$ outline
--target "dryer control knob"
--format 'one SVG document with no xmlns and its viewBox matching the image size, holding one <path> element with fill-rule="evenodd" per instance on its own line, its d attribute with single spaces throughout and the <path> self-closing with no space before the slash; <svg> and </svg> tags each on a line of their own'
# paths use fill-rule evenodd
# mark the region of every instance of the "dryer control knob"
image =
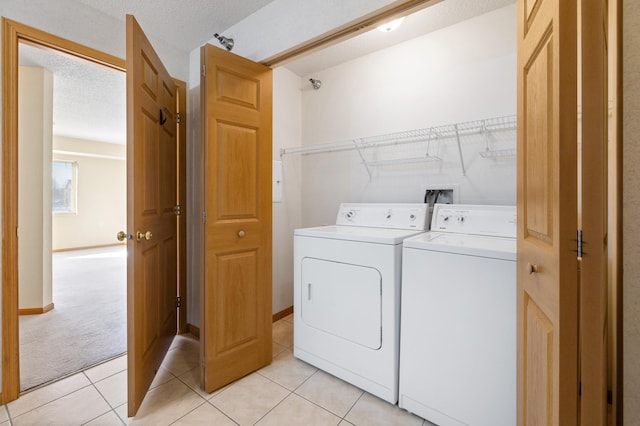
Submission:
<svg viewBox="0 0 640 426">
<path fill-rule="evenodd" d="M 347 219 L 353 219 L 351 218 L 355 217 L 356 213 L 354 210 L 349 210 L 351 211 L 348 211 L 345 215 Z"/>
</svg>

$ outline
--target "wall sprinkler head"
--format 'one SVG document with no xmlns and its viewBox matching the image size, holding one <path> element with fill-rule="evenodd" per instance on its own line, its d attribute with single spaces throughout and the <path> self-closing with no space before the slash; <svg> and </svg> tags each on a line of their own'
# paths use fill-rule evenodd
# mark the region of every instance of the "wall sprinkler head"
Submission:
<svg viewBox="0 0 640 426">
<path fill-rule="evenodd" d="M 309 79 L 309 80 L 311 83 L 314 90 L 319 90 L 322 84 L 322 83 L 320 80 L 312 78 Z"/>
<path fill-rule="evenodd" d="M 219 40 L 220 44 L 224 46 L 228 51 L 232 50 L 234 46 L 234 42 L 233 38 L 228 38 L 217 33 L 213 35 L 215 36 L 214 37 Z"/>
</svg>

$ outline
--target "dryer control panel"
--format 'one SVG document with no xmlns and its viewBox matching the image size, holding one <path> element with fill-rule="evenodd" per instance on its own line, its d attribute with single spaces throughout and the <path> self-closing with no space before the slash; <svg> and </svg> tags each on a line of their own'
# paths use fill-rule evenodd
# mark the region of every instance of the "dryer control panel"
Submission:
<svg viewBox="0 0 640 426">
<path fill-rule="evenodd" d="M 431 225 L 431 231 L 484 235 L 516 238 L 516 206 L 475 205 L 455 204 L 435 204 Z"/>
<path fill-rule="evenodd" d="M 428 230 L 428 205 L 420 203 L 397 203 L 391 204 L 369 203 L 341 203 L 336 220 L 336 225 L 399 229 L 416 230 Z"/>
</svg>

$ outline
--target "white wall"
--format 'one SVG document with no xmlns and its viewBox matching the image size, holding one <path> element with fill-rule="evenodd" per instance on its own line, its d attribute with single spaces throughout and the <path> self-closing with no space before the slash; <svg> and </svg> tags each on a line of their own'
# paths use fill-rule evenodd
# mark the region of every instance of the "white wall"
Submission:
<svg viewBox="0 0 640 426">
<path fill-rule="evenodd" d="M 623 313 L 623 388 L 624 424 L 629 426 L 637 424 L 640 414 L 640 341 L 640 265 L 638 261 L 640 257 L 640 182 L 640 168 L 636 167 L 640 159 L 640 83 L 640 33 L 637 29 L 637 22 L 640 22 L 640 3 L 635 0 L 623 0 L 622 16 L 623 38 L 623 88 L 622 92 L 623 102 L 623 204 Z"/>
<path fill-rule="evenodd" d="M 54 160 L 77 162 L 77 213 L 61 213 L 53 215 L 53 250 L 59 250 L 117 244 L 116 235 L 118 231 L 126 229 L 126 146 L 64 137 L 53 136 Z"/>
<path fill-rule="evenodd" d="M 302 140 L 304 145 L 340 141 L 401 131 L 516 114 L 516 9 L 515 4 L 305 77 L 306 87 L 302 92 Z M 459 186 L 459 201 L 464 203 L 515 204 L 516 173 L 515 156 L 498 160 L 481 158 L 478 153 L 486 148 L 483 138 L 463 139 L 462 146 L 466 175 L 462 175 L 457 146 L 453 141 L 431 144 L 430 154 L 442 157 L 442 162 L 416 166 L 388 167 L 372 169 L 374 175 L 371 181 L 356 151 L 305 155 L 303 159 L 302 216 L 304 227 L 334 223 L 339 202 L 422 202 L 426 185 L 453 184 Z M 323 86 L 318 90 L 313 90 L 307 81 L 309 77 L 321 79 Z M 515 132 L 513 132 L 508 147 L 515 148 Z"/>
<path fill-rule="evenodd" d="M 19 309 L 43 308 L 52 303 L 52 282 L 51 235 L 52 226 L 51 209 L 51 159 L 52 145 L 53 75 L 43 68 L 29 67 L 20 67 L 18 88 L 20 100 L 18 117 L 19 147 L 18 153 L 19 161 L 19 195 L 18 200 L 19 246 L 18 255 L 19 259 L 18 272 L 20 278 L 19 285 Z"/>
<path fill-rule="evenodd" d="M 301 128 L 301 91 L 300 78 L 284 68 L 276 68 L 273 73 L 273 158 L 281 164 L 283 177 L 282 188 L 282 201 L 273 203 L 273 312 L 276 313 L 293 306 L 293 230 L 302 226 L 301 209 L 301 163 L 280 158 L 280 150 L 287 147 L 298 146 L 300 142 Z"/>
</svg>

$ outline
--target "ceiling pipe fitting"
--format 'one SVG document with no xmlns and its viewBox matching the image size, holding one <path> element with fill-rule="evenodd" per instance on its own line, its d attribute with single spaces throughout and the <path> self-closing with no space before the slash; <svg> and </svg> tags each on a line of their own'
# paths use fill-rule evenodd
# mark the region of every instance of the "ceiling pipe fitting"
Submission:
<svg viewBox="0 0 640 426">
<path fill-rule="evenodd" d="M 320 80 L 312 78 L 309 79 L 309 80 L 311 83 L 314 90 L 317 90 L 321 88 L 322 83 Z"/>
<path fill-rule="evenodd" d="M 234 46 L 234 39 L 232 38 L 228 38 L 217 33 L 216 34 L 215 32 L 214 37 L 219 40 L 220 44 L 224 46 L 228 51 L 232 50 Z"/>
</svg>

